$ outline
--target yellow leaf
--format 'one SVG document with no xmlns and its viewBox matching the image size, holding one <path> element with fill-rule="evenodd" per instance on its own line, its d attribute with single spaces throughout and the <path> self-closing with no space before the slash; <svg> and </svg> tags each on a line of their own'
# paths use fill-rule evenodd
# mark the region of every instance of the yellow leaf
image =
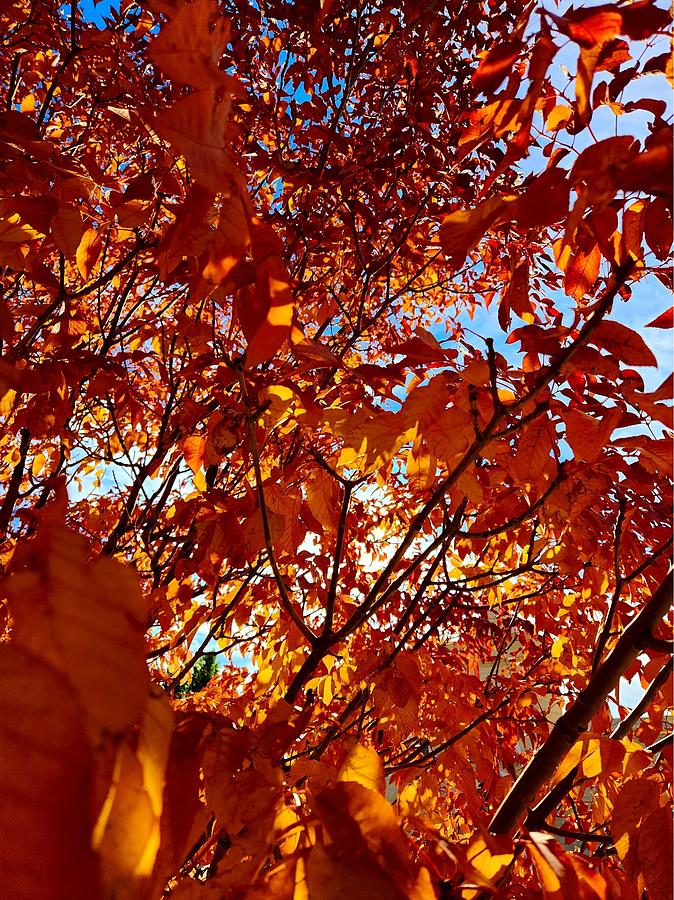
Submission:
<svg viewBox="0 0 674 900">
<path fill-rule="evenodd" d="M 466 852 L 466 859 L 475 872 L 476 880 L 483 887 L 493 887 L 493 880 L 513 859 L 514 855 L 512 842 L 509 838 L 501 836 L 498 837 L 485 833 L 478 836 L 472 840 Z M 465 894 L 467 898 L 477 897 L 480 891 L 470 891 Z"/>
<path fill-rule="evenodd" d="M 0 415 L 4 417 L 8 416 L 12 411 L 17 392 L 13 389 L 8 389 L 0 398 Z"/>
<path fill-rule="evenodd" d="M 93 834 L 93 845 L 100 858 L 106 891 L 117 900 L 137 897 L 137 879 L 149 876 L 152 872 L 160 841 L 160 822 L 163 802 L 164 782 L 173 722 L 173 714 L 166 697 L 157 688 L 155 693 L 149 697 L 139 734 L 135 752 L 130 739 L 120 746 L 110 787 Z"/>
<path fill-rule="evenodd" d="M 564 104 L 559 104 L 552 109 L 545 122 L 545 127 L 547 131 L 556 131 L 565 126 L 571 119 L 573 115 L 572 108 Z"/>
<path fill-rule="evenodd" d="M 301 820 L 297 813 L 290 807 L 284 806 L 278 813 L 274 822 L 274 831 L 277 836 L 277 840 L 281 851 L 284 856 L 288 856 L 294 853 L 298 846 L 302 833 Z"/>
<path fill-rule="evenodd" d="M 31 468 L 32 473 L 34 476 L 38 476 L 44 467 L 46 462 L 46 457 L 44 453 L 39 453 L 34 456 Z"/>
<path fill-rule="evenodd" d="M 355 744 L 348 754 L 346 760 L 339 771 L 337 780 L 341 782 L 356 782 L 371 790 L 377 791 L 383 795 L 385 788 L 383 764 L 379 756 L 373 748 L 359 744 Z"/>
</svg>

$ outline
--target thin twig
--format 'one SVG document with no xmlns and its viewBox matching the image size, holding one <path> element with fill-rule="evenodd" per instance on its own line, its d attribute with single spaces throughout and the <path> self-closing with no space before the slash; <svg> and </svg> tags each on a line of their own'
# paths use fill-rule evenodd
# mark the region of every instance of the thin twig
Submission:
<svg viewBox="0 0 674 900">
<path fill-rule="evenodd" d="M 311 646 L 315 643 L 316 637 L 305 622 L 301 614 L 297 611 L 277 562 L 273 544 L 267 506 L 264 492 L 260 462 L 259 448 L 255 431 L 255 417 L 252 412 L 248 395 L 244 371 L 242 366 L 239 370 L 239 382 L 241 390 L 242 399 L 246 408 L 246 425 L 256 481 L 256 486 L 266 548 L 268 557 L 277 586 L 282 605 L 297 628 Z"/>
</svg>

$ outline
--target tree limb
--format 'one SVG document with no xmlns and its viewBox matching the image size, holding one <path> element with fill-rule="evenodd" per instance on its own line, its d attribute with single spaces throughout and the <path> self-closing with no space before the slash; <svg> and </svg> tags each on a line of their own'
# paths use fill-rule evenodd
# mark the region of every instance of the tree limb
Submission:
<svg viewBox="0 0 674 900">
<path fill-rule="evenodd" d="M 547 739 L 532 758 L 493 817 L 488 829 L 495 834 L 510 834 L 518 828 L 527 814 L 530 804 L 540 789 L 553 775 L 559 764 L 617 684 L 620 678 L 643 648 L 644 637 L 651 634 L 653 629 L 671 606 L 674 568 L 668 574 L 638 614 L 624 631 L 613 649 L 569 708 L 554 725 Z M 539 804 L 534 812 L 534 823 L 528 817 L 527 828 L 536 827 L 548 814 L 547 804 Z"/>
</svg>

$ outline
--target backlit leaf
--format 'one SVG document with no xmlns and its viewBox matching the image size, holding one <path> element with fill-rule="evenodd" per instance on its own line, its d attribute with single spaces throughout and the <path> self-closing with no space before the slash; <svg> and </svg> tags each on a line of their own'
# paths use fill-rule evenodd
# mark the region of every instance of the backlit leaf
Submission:
<svg viewBox="0 0 674 900">
<path fill-rule="evenodd" d="M 657 366 L 657 360 L 640 335 L 636 332 L 621 323 L 606 320 L 602 322 L 592 336 L 592 342 L 598 346 L 608 351 L 622 361 L 629 365 L 640 366 Z"/>
<path fill-rule="evenodd" d="M 92 228 L 88 228 L 83 234 L 77 247 L 76 254 L 77 265 L 82 278 L 88 278 L 99 256 L 102 249 L 102 243 L 99 235 L 96 229 Z M 69 237 L 65 237 L 64 247 L 70 250 Z"/>
<path fill-rule="evenodd" d="M 367 788 L 383 793 L 385 789 L 383 767 L 381 761 L 377 753 L 373 749 L 356 743 L 348 755 L 338 774 L 338 781 L 347 782 L 354 782 L 362 785 Z"/>
</svg>

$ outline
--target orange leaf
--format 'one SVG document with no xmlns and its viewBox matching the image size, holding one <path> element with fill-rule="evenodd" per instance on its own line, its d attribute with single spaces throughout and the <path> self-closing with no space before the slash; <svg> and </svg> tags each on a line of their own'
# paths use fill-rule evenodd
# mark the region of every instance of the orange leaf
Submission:
<svg viewBox="0 0 674 900">
<path fill-rule="evenodd" d="M 380 758 L 374 749 L 360 744 L 355 744 L 348 754 L 347 758 L 339 771 L 337 780 L 341 782 L 354 782 L 383 794 L 385 789 L 383 765 Z"/>
<path fill-rule="evenodd" d="M 215 0 L 196 0 L 181 6 L 164 27 L 150 49 L 149 56 L 171 78 L 179 84 L 205 89 L 221 86 L 227 78 L 218 65 L 229 38 L 229 22 L 222 15 Z"/>
<path fill-rule="evenodd" d="M 673 870 L 671 849 L 673 844 L 672 825 L 672 810 L 671 804 L 651 812 L 636 832 L 638 858 L 645 883 L 649 900 L 670 900 L 672 893 Z"/>
<path fill-rule="evenodd" d="M 216 193 L 234 193 L 240 190 L 240 175 L 229 151 L 225 133 L 230 109 L 229 98 L 221 98 L 215 89 L 199 91 L 182 98 L 156 120 L 151 120 L 152 125 L 158 133 L 168 141 L 179 154 L 185 157 L 196 181 Z"/>
<path fill-rule="evenodd" d="M 321 822 L 330 834 L 332 845 L 318 853 L 323 865 L 315 867 L 323 874 L 328 867 L 334 874 L 331 888 L 329 879 L 321 889 L 323 877 L 316 874 L 314 883 L 321 897 L 337 899 L 346 896 L 342 888 L 349 887 L 352 892 L 357 889 L 358 879 L 353 880 L 348 873 L 358 871 L 363 879 L 364 891 L 354 896 L 378 896 L 419 900 L 432 900 L 435 896 L 427 871 L 413 863 L 404 837 L 393 809 L 379 793 L 353 782 L 340 782 L 323 790 L 315 799 L 316 811 Z M 374 894 L 370 893 L 370 887 L 379 886 Z M 340 862 L 339 873 L 335 865 L 336 859 Z"/>
<path fill-rule="evenodd" d="M 3 729 L 0 751 L 0 865 L 2 872 L 2 895 L 7 898 L 96 898 L 100 896 L 95 860 L 91 847 L 91 812 L 92 760 L 75 691 L 64 675 L 43 659 L 16 645 L 0 646 L 0 719 Z"/>
<path fill-rule="evenodd" d="M 93 746 L 98 745 L 103 737 L 122 733 L 138 720 L 145 705 L 149 680 L 144 658 L 144 634 L 147 609 L 133 571 L 108 557 L 89 562 L 83 538 L 58 526 L 47 523 L 24 551 L 31 567 L 22 567 L 23 554 L 18 554 L 13 561 L 14 572 L 5 584 L 14 623 L 14 640 L 23 647 L 40 655 L 69 679 L 77 696 L 82 720 Z"/>
<path fill-rule="evenodd" d="M 195 475 L 200 471 L 204 463 L 204 456 L 206 441 L 206 437 L 201 435 L 194 435 L 184 439 L 182 447 L 183 449 L 183 456 L 187 464 Z"/>
<path fill-rule="evenodd" d="M 83 234 L 76 251 L 76 260 L 78 269 L 83 279 L 88 278 L 100 254 L 102 248 L 102 244 L 97 230 L 93 228 L 88 228 Z"/>
<path fill-rule="evenodd" d="M 620 34 L 622 26 L 622 15 L 617 6 L 606 5 L 604 6 L 576 9 L 572 9 L 563 17 L 553 17 L 560 30 L 581 46 L 589 48 L 606 43 Z"/>
<path fill-rule="evenodd" d="M 657 360 L 640 335 L 628 327 L 617 322 L 605 320 L 599 325 L 590 338 L 590 342 L 609 351 L 612 355 L 631 366 L 657 366 Z"/>
<path fill-rule="evenodd" d="M 610 822 L 610 829 L 618 855 L 628 875 L 635 879 L 642 869 L 639 850 L 639 832 L 650 815 L 659 810 L 660 788 L 656 781 L 646 778 L 637 778 L 626 782 L 620 787 Z"/>
<path fill-rule="evenodd" d="M 529 300 L 529 263 L 525 261 L 517 266 L 511 276 L 506 289 L 503 293 L 499 307 L 498 317 L 499 323 L 505 332 L 509 328 L 511 311 L 530 323 L 534 320 L 533 309 Z"/>
<path fill-rule="evenodd" d="M 534 862 L 542 891 L 543 900 L 607 900 L 608 894 L 606 882 L 600 873 L 594 870 L 582 859 L 563 850 L 555 837 L 534 831 L 530 834 L 531 842 L 527 845 Z"/>
<path fill-rule="evenodd" d="M 205 824 L 205 808 L 200 797 L 201 783 L 200 774 L 201 758 L 198 749 L 208 723 L 206 718 L 193 714 L 180 718 L 173 733 L 167 762 L 166 781 L 160 826 L 161 843 L 155 863 L 152 885 L 153 889 L 148 891 L 148 896 L 159 895 L 171 875 L 178 870 L 188 851 L 194 844 Z"/>
<path fill-rule="evenodd" d="M 601 455 L 608 442 L 613 431 L 618 428 L 623 413 L 618 409 L 608 410 L 600 417 L 595 417 L 571 407 L 564 411 L 564 419 L 566 423 L 566 437 L 576 459 L 594 463 Z"/>
<path fill-rule="evenodd" d="M 278 239 L 271 228 L 254 221 L 252 230 L 253 256 L 255 267 L 255 286 L 243 288 L 237 299 L 237 315 L 248 344 L 246 356 L 246 365 L 252 367 L 272 357 L 290 335 L 294 309 L 294 304 L 288 273 L 279 254 L 280 247 Z"/>
<path fill-rule="evenodd" d="M 71 207 L 61 206 L 52 218 L 50 227 L 52 236 L 57 247 L 67 259 L 75 258 L 86 229 L 78 210 Z"/>
<path fill-rule="evenodd" d="M 601 253 L 598 244 L 596 244 L 586 251 L 578 247 L 565 269 L 564 289 L 567 294 L 581 301 L 592 289 L 598 276 L 601 262 Z"/>
<path fill-rule="evenodd" d="M 523 486 L 532 486 L 540 483 L 545 473 L 549 473 L 553 464 L 552 454 L 553 444 L 551 437 L 551 426 L 546 417 L 542 415 L 527 426 L 519 440 L 515 458 L 513 462 L 513 469 L 519 483 Z"/>
<path fill-rule="evenodd" d="M 448 259 L 456 265 L 461 265 L 470 251 L 489 229 L 510 219 L 509 209 L 517 198 L 513 197 L 494 197 L 474 209 L 456 210 L 443 218 L 440 229 L 440 242 Z"/>
<path fill-rule="evenodd" d="M 491 93 L 497 88 L 512 68 L 522 49 L 522 42 L 516 39 L 512 39 L 499 44 L 489 50 L 481 60 L 477 70 L 472 77 L 474 87 L 484 93 Z"/>
<path fill-rule="evenodd" d="M 545 128 L 549 131 L 556 131 L 567 125 L 573 115 L 573 110 L 565 104 L 558 104 L 548 115 L 545 122 Z"/>
<path fill-rule="evenodd" d="M 138 732 L 121 744 L 116 755 L 114 774 L 93 833 L 92 842 L 101 862 L 101 870 L 108 895 L 124 900 L 131 900 L 138 896 L 138 880 L 151 876 L 160 843 L 160 822 L 163 804 L 165 774 L 173 722 L 173 714 L 167 696 L 156 686 L 148 700 Z"/>
<path fill-rule="evenodd" d="M 643 255 L 642 244 L 642 238 L 644 227 L 644 215 L 647 205 L 645 200 L 638 200 L 623 211 L 623 231 L 621 245 L 621 251 L 623 258 L 641 259 Z"/>
</svg>

